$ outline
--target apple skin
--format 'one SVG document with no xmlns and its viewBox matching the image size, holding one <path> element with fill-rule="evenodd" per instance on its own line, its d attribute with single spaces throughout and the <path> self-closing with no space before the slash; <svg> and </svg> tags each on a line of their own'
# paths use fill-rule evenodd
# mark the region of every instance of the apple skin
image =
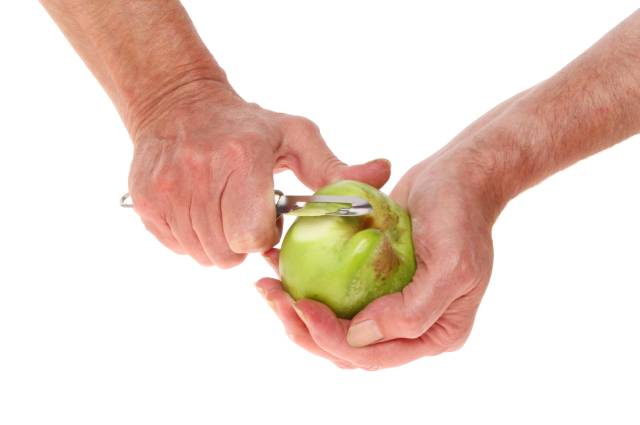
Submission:
<svg viewBox="0 0 640 425">
<path fill-rule="evenodd" d="M 360 182 L 345 180 L 328 185 L 317 191 L 317 195 L 333 195 L 356 196 L 366 199 L 373 206 L 373 212 L 365 216 L 349 217 L 327 216 L 315 217 L 299 216 L 288 230 L 281 247 L 279 266 L 283 287 L 296 300 L 304 298 L 317 300 L 329 306 L 341 318 L 350 319 L 372 301 L 380 296 L 399 291 L 412 279 L 416 268 L 410 217 L 404 209 L 386 195 L 373 187 Z"/>
</svg>

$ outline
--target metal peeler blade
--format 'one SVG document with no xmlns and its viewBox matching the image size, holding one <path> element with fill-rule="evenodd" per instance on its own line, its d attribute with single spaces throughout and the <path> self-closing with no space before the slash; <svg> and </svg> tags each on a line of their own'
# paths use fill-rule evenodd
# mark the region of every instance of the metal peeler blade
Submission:
<svg viewBox="0 0 640 425">
<path fill-rule="evenodd" d="M 280 190 L 275 190 L 276 216 L 289 213 L 294 215 L 305 216 L 359 216 L 369 214 L 373 209 L 369 202 L 361 198 L 353 196 L 313 195 L 309 196 L 289 195 L 284 195 Z M 325 204 L 317 208 L 310 208 L 314 204 Z"/>
</svg>

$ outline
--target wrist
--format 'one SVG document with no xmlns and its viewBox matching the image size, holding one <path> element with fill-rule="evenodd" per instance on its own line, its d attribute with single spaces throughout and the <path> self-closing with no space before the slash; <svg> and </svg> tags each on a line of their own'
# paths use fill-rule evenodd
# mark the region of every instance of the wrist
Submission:
<svg viewBox="0 0 640 425">
<path fill-rule="evenodd" d="M 437 168 L 438 172 L 449 176 L 466 187 L 475 204 L 479 205 L 486 220 L 492 224 L 510 200 L 545 176 L 545 161 L 540 161 L 539 155 L 535 153 L 535 147 L 543 145 L 548 136 L 545 126 L 531 111 L 527 111 L 520 98 L 505 107 L 505 108 L 495 117 L 478 130 L 462 138 L 456 138 L 436 155 L 434 159 L 426 161 L 436 163 L 427 168 Z"/>
<path fill-rule="evenodd" d="M 74 47 L 78 50 L 111 97 L 132 137 L 149 117 L 157 114 L 156 110 L 179 92 L 183 93 L 182 87 L 192 87 L 200 81 L 210 81 L 231 91 L 226 76 L 200 38 L 186 12 L 178 0 L 115 0 L 107 2 L 96 0 L 46 2 L 59 4 L 50 8 L 55 18 L 61 25 Z"/>
<path fill-rule="evenodd" d="M 221 69 L 213 69 L 206 64 L 196 64 L 182 69 L 177 69 L 172 73 L 168 73 L 161 78 L 148 82 L 147 89 L 127 99 L 122 112 L 123 120 L 134 142 L 138 139 L 140 134 L 148 127 L 172 111 L 176 111 L 202 99 L 218 99 L 218 103 L 222 104 L 231 100 L 236 100 L 240 99 L 228 82 L 224 73 Z"/>
</svg>

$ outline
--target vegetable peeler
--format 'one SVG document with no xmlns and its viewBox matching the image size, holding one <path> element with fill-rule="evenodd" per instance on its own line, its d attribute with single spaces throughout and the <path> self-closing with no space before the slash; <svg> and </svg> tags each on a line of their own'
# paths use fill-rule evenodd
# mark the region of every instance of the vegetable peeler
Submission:
<svg viewBox="0 0 640 425">
<path fill-rule="evenodd" d="M 285 195 L 282 191 L 274 190 L 274 197 L 276 216 L 279 217 L 284 214 L 289 214 L 297 216 L 362 216 L 370 213 L 373 209 L 369 202 L 364 199 L 353 196 L 323 195 L 312 195 L 308 196 L 294 195 Z M 124 208 L 133 208 L 133 203 L 132 199 L 128 192 L 120 198 L 120 206 Z"/>
</svg>

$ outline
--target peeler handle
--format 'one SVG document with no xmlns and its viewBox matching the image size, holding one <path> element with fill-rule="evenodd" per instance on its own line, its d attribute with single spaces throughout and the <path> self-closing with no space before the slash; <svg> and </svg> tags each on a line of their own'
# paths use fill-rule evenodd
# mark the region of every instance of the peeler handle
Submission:
<svg viewBox="0 0 640 425">
<path fill-rule="evenodd" d="M 274 199 L 276 211 L 276 218 L 278 218 L 285 212 L 286 208 L 286 204 L 283 202 L 285 197 L 283 192 L 276 189 L 274 192 Z M 132 199 L 129 193 L 125 193 L 120 199 L 120 206 L 123 208 L 133 208 L 134 204 Z"/>
</svg>

